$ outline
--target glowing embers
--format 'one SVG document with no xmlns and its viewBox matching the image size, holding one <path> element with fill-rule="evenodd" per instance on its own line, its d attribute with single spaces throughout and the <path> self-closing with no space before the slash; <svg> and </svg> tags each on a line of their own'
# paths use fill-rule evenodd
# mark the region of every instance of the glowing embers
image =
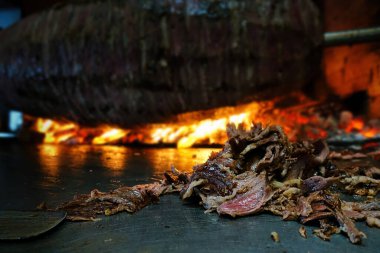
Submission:
<svg viewBox="0 0 380 253">
<path fill-rule="evenodd" d="M 79 128 L 80 127 L 73 123 L 64 123 L 55 121 L 48 119 L 37 118 L 36 125 L 35 127 L 37 131 L 37 132 L 45 134 L 44 135 L 44 143 L 60 143 L 64 142 L 70 138 L 73 137 L 79 137 L 77 132 Z"/>
<path fill-rule="evenodd" d="M 177 143 L 177 147 L 184 148 L 190 147 L 196 144 L 204 143 L 207 144 L 220 144 L 224 142 L 227 138 L 225 131 L 227 123 L 244 124 L 249 124 L 248 122 L 249 118 L 248 118 L 246 113 L 235 115 L 229 116 L 222 118 L 213 120 L 211 119 L 206 119 L 199 122 L 188 125 L 183 126 L 179 125 L 173 125 L 168 127 L 160 128 L 153 130 L 152 136 L 153 140 L 157 143 Z"/>
<path fill-rule="evenodd" d="M 351 142 L 373 139 L 375 140 L 380 139 L 380 120 L 371 120 L 367 122 L 360 117 L 354 117 L 352 113 L 348 111 L 344 111 L 340 113 L 339 126 L 339 131 L 337 131 L 338 135 L 333 136 L 332 135 L 330 139 L 334 141 L 339 140 L 343 140 L 347 142 Z"/>
<path fill-rule="evenodd" d="M 39 133 L 44 135 L 43 143 L 52 143 L 59 144 L 57 143 L 76 144 L 111 144 L 118 141 L 124 137 L 128 132 L 124 130 L 116 128 L 107 127 L 87 128 L 82 128 L 77 124 L 70 122 L 66 122 L 56 121 L 49 119 L 38 118 L 35 123 L 33 128 Z"/>
<path fill-rule="evenodd" d="M 261 110 L 273 108 L 273 102 L 252 103 L 235 107 L 226 107 L 207 111 L 190 113 L 179 115 L 176 123 L 155 124 L 151 124 L 134 129 L 123 129 L 106 126 L 91 128 L 84 128 L 74 123 L 54 121 L 50 119 L 46 119 L 38 118 L 33 127 L 37 132 L 44 134 L 44 143 L 88 144 L 98 144 L 133 143 L 135 142 L 152 145 L 157 144 L 175 144 L 179 147 L 190 147 L 197 144 L 203 145 L 218 144 L 223 144 L 227 138 L 225 130 L 228 123 L 249 125 L 259 114 L 263 114 Z"/>
<path fill-rule="evenodd" d="M 44 143 L 86 144 L 127 144 L 136 143 L 149 145 L 166 144 L 175 145 L 181 148 L 203 145 L 223 144 L 227 139 L 225 130 L 228 123 L 242 124 L 246 127 L 250 126 L 251 122 L 261 122 L 265 125 L 269 123 L 282 126 L 285 132 L 291 140 L 306 139 L 333 138 L 349 134 L 359 139 L 379 137 L 380 127 L 367 124 L 360 118 L 355 118 L 348 112 L 342 112 L 336 111 L 335 106 L 324 108 L 329 104 L 313 101 L 300 94 L 294 94 L 290 97 L 261 102 L 254 102 L 233 107 L 224 107 L 211 110 L 179 114 L 173 122 L 158 124 L 149 124 L 132 129 L 124 129 L 107 126 L 92 128 L 86 128 L 70 122 L 60 122 L 47 119 L 31 119 L 35 121 L 33 128 L 44 135 Z M 284 100 L 291 101 L 292 106 L 284 106 Z"/>
<path fill-rule="evenodd" d="M 104 144 L 111 143 L 115 141 L 117 141 L 123 138 L 128 132 L 128 131 L 116 128 L 112 128 L 108 130 L 106 128 L 100 136 L 96 136 L 92 141 L 93 144 Z"/>
</svg>

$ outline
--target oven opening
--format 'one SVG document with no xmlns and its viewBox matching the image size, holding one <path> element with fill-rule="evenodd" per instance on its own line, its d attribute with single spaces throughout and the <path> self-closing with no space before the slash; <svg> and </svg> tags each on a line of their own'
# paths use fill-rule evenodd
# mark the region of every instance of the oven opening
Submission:
<svg viewBox="0 0 380 253">
<path fill-rule="evenodd" d="M 24 130 L 25 135 L 40 135 L 43 143 L 76 145 L 81 144 L 91 144 L 98 145 L 102 144 L 156 146 L 175 146 L 179 148 L 221 146 L 227 141 L 226 126 L 230 124 L 241 125 L 247 129 L 254 122 L 280 125 L 291 140 L 316 139 L 324 138 L 333 143 L 348 144 L 358 142 L 377 142 L 380 137 L 380 122 L 371 116 L 370 108 L 374 107 L 366 91 L 351 94 L 345 98 L 324 99 L 318 100 L 308 97 L 301 93 L 295 93 L 269 100 L 219 108 L 176 115 L 174 122 L 167 122 L 151 124 L 146 124 L 130 129 L 110 126 L 90 127 L 85 127 L 73 122 L 39 118 L 26 115 L 23 120 L 28 127 Z"/>
</svg>

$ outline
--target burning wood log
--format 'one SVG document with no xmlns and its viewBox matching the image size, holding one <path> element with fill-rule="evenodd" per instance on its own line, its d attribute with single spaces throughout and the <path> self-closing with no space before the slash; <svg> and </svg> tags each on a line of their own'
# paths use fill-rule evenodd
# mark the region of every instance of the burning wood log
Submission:
<svg viewBox="0 0 380 253">
<path fill-rule="evenodd" d="M 1 90 L 0 99 L 10 106 L 33 115 L 55 118 L 65 118 L 85 125 L 114 124 L 126 127 L 141 123 L 162 121 L 180 113 L 235 104 L 249 100 L 258 95 L 262 98 L 279 94 L 302 87 L 308 83 L 318 69 L 319 53 L 315 48 L 321 43 L 322 35 L 319 12 L 312 0 L 294 1 L 289 0 L 273 1 L 235 1 L 231 0 L 211 1 L 182 0 L 178 1 L 125 1 L 113 0 L 104 2 L 95 0 L 71 2 L 28 17 L 12 27 L 0 33 L 0 86 Z"/>
</svg>

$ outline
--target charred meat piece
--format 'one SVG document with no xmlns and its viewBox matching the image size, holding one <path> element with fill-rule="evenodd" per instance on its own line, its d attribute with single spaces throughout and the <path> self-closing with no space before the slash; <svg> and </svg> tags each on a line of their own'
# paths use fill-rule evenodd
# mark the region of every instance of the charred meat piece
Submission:
<svg viewBox="0 0 380 253">
<path fill-rule="evenodd" d="M 304 226 L 301 226 L 299 229 L 299 233 L 302 237 L 306 239 L 307 238 L 307 234 L 306 230 Z"/>
<path fill-rule="evenodd" d="M 232 190 L 234 186 L 230 173 L 222 167 L 217 163 L 211 163 L 204 166 L 197 167 L 194 172 L 190 180 L 195 181 L 203 179 L 205 183 L 202 191 L 212 192 L 224 196 L 232 193 Z"/>
<path fill-rule="evenodd" d="M 351 160 L 356 159 L 360 159 L 365 158 L 368 156 L 362 153 L 358 153 L 344 152 L 338 152 L 334 151 L 330 153 L 328 157 L 331 159 Z"/>
<path fill-rule="evenodd" d="M 380 228 L 380 220 L 379 218 L 371 217 L 367 217 L 366 220 L 367 225 L 371 227 L 375 227 Z"/>
<path fill-rule="evenodd" d="M 364 220 L 368 221 L 368 218 L 370 221 L 372 217 L 376 219 L 380 218 L 380 202 L 376 199 L 375 199 L 369 202 L 350 202 L 342 201 L 342 210 L 345 216 L 346 216 L 354 220 Z"/>
<path fill-rule="evenodd" d="M 107 193 L 96 190 L 92 190 L 90 194 L 82 194 L 77 196 L 71 201 L 64 204 L 57 209 L 64 210 L 68 213 L 67 219 L 72 220 L 90 220 L 95 219 L 96 215 L 101 214 L 110 215 L 118 212 L 125 211 L 132 213 L 137 211 L 149 204 L 157 200 L 156 196 L 145 189 L 134 187 L 122 187 Z"/>
<path fill-rule="evenodd" d="M 327 190 L 333 185 L 340 184 L 347 174 L 339 174 L 333 177 L 326 177 L 326 168 L 332 166 L 328 160 L 329 149 L 324 141 L 290 143 L 280 127 L 274 126 L 264 127 L 258 124 L 252 126 L 249 131 L 244 131 L 241 127 L 229 126 L 227 130 L 229 138 L 221 152 L 212 154 L 204 164 L 196 166 L 189 182 L 181 193 L 183 199 L 193 196 L 199 196 L 203 205 L 209 212 L 215 210 L 220 214 L 229 215 L 233 217 L 252 214 L 265 210 L 281 216 L 287 220 L 298 220 L 303 224 L 319 220 L 321 228 L 313 232 L 320 238 L 328 240 L 333 233 L 345 232 L 352 243 L 359 243 L 365 235 L 356 228 L 354 222 L 342 209 L 342 204 L 338 196 Z M 377 221 L 371 220 L 373 225 Z"/>
<path fill-rule="evenodd" d="M 380 189 L 380 180 L 365 176 L 355 175 L 351 176 L 342 178 L 340 181 L 344 186 L 344 190 L 349 193 L 364 196 L 376 196 Z"/>
<path fill-rule="evenodd" d="M 186 186 L 182 190 L 180 194 L 183 200 L 192 196 L 194 186 L 199 188 L 200 192 L 207 195 L 214 194 L 222 196 L 226 196 L 231 194 L 235 185 L 233 181 L 234 176 L 235 162 L 231 157 L 229 150 L 225 148 L 224 150 L 218 153 L 212 153 L 209 158 L 204 164 L 195 166 L 193 169 L 193 174 L 191 175 L 190 180 Z"/>
<path fill-rule="evenodd" d="M 339 178 L 332 177 L 330 178 L 326 178 L 319 176 L 314 176 L 307 179 L 303 180 L 302 185 L 302 191 L 305 193 L 309 193 L 322 190 L 327 188 L 334 183 L 338 182 L 339 180 Z"/>
<path fill-rule="evenodd" d="M 349 238 L 352 243 L 360 243 L 362 238 L 366 235 L 357 229 L 353 221 L 347 216 L 343 213 L 341 206 L 341 202 L 338 195 L 325 191 L 320 191 L 311 194 L 310 196 L 306 198 L 307 203 L 312 209 L 308 208 L 308 213 L 302 213 L 301 211 L 301 216 L 306 215 L 306 217 L 300 217 L 303 223 L 316 219 L 320 220 L 328 218 L 335 217 L 336 221 L 340 224 L 340 229 L 347 234 Z M 299 199 L 302 201 L 303 198 Z"/>
<path fill-rule="evenodd" d="M 380 177 L 380 168 L 374 167 L 372 167 L 367 169 L 366 168 L 365 172 L 364 172 L 367 177 L 376 178 L 374 179 L 379 179 Z"/>
<path fill-rule="evenodd" d="M 284 178 L 288 180 L 296 179 L 310 174 L 314 175 L 325 162 L 329 151 L 327 146 L 323 141 L 296 143 L 290 143 L 280 126 L 270 126 L 264 127 L 260 124 L 253 124 L 249 131 L 245 131 L 241 126 L 229 125 L 227 131 L 229 139 L 221 152 L 212 154 L 208 160 L 203 164 L 195 166 L 190 181 L 185 187 L 181 193 L 182 198 L 185 199 L 191 196 L 196 192 L 204 199 L 204 195 L 213 195 L 228 196 L 232 194 L 239 183 L 237 176 L 248 171 L 256 173 L 265 172 L 268 179 L 276 178 L 280 180 Z M 193 191 L 192 187 L 196 187 L 199 191 Z"/>
<path fill-rule="evenodd" d="M 283 194 L 288 190 L 283 189 L 279 189 L 265 206 L 265 210 L 272 212 L 273 214 L 282 216 L 286 220 L 298 220 L 303 224 L 307 224 L 313 221 L 320 221 L 320 229 L 315 230 L 314 233 L 323 240 L 328 240 L 332 234 L 340 232 L 345 232 L 352 243 L 360 243 L 362 238 L 366 236 L 362 232 L 357 229 L 352 219 L 344 210 L 347 209 L 347 204 L 341 202 L 339 196 L 328 191 L 317 191 L 305 196 L 301 191 L 291 191 L 296 194 L 288 195 Z M 330 221 L 327 223 L 323 221 Z"/>
<path fill-rule="evenodd" d="M 291 180 L 289 179 L 299 178 L 306 179 L 317 174 L 322 174 L 321 171 L 327 161 L 327 156 L 329 152 L 329 149 L 325 141 L 318 140 L 314 142 L 302 141 L 304 142 L 291 143 L 290 157 L 284 161 L 285 167 L 287 169 L 287 173 L 283 173 L 283 176 L 287 175 L 286 176 L 285 180 Z"/>
<path fill-rule="evenodd" d="M 68 220 L 77 221 L 95 220 L 98 215 L 110 215 L 124 211 L 131 213 L 133 213 L 152 203 L 157 202 L 160 195 L 167 193 L 179 191 L 183 186 L 176 181 L 169 183 L 166 180 L 152 184 L 138 185 L 131 187 L 126 187 L 126 186 L 118 188 L 109 192 L 102 192 L 96 189 L 92 190 L 90 194 L 83 194 L 75 196 L 72 200 L 65 203 L 56 208 L 58 210 L 63 210 L 68 213 L 67 218 Z"/>
<path fill-rule="evenodd" d="M 322 240 L 329 241 L 331 236 L 334 234 L 339 234 L 341 231 L 339 227 L 334 224 L 333 224 L 326 219 L 322 219 L 318 222 L 320 222 L 320 228 L 318 229 L 313 230 L 313 234 L 322 239 Z"/>
</svg>

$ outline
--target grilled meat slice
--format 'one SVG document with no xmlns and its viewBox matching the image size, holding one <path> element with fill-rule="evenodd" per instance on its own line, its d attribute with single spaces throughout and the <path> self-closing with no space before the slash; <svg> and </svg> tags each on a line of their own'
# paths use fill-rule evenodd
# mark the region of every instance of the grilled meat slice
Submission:
<svg viewBox="0 0 380 253">
<path fill-rule="evenodd" d="M 166 180 L 150 184 L 138 185 L 131 187 L 124 186 L 108 192 L 102 192 L 96 189 L 91 191 L 90 194 L 82 194 L 74 196 L 73 200 L 64 203 L 55 209 L 59 210 L 63 210 L 68 213 L 67 218 L 68 220 L 77 221 L 95 220 L 98 215 L 110 215 L 124 211 L 131 213 L 133 213 L 143 208 L 149 204 L 159 201 L 159 196 L 166 193 L 177 192 L 184 187 L 183 186 L 178 179 L 171 177 L 171 180 L 176 180 L 170 183 Z"/>
<path fill-rule="evenodd" d="M 319 191 L 311 194 L 306 198 L 301 197 L 299 203 L 302 208 L 300 213 L 301 217 L 301 222 L 304 223 L 314 220 L 319 220 L 334 217 L 340 225 L 340 229 L 347 234 L 349 238 L 352 243 L 360 243 L 362 238 L 366 235 L 357 229 L 352 219 L 345 215 L 342 209 L 342 205 L 338 195 L 337 194 L 333 194 L 327 191 Z"/>
<path fill-rule="evenodd" d="M 231 200 L 226 201 L 217 208 L 217 212 L 220 214 L 224 214 L 229 215 L 233 217 L 238 216 L 243 216 L 256 213 L 262 210 L 265 203 L 273 196 L 273 192 L 269 185 L 268 185 L 265 173 L 258 175 L 252 183 L 251 188 L 246 192 L 242 194 L 238 194 L 236 197 Z"/>
</svg>

